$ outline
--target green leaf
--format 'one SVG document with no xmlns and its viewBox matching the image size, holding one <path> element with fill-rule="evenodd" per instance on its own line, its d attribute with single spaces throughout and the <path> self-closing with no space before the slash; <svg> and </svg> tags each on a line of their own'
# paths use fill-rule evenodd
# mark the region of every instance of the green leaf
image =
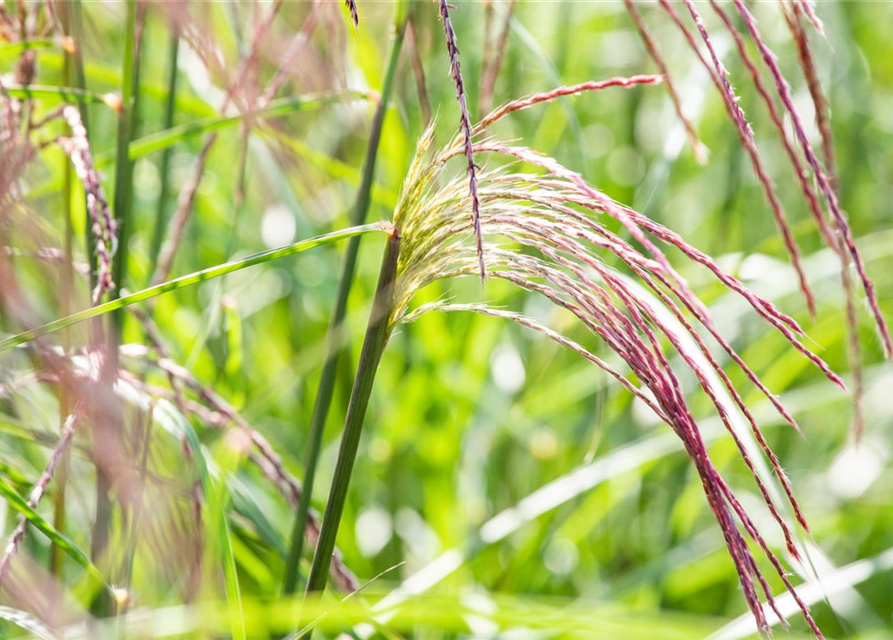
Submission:
<svg viewBox="0 0 893 640">
<path fill-rule="evenodd" d="M 71 540 L 59 532 L 30 506 L 4 479 L 0 476 L 0 493 L 7 501 L 12 508 L 21 514 L 37 529 L 43 533 L 57 546 L 82 567 L 94 578 L 110 590 L 112 589 L 106 582 L 99 570 L 91 563 L 88 556 L 73 544 Z"/>
<path fill-rule="evenodd" d="M 232 127 L 246 120 L 257 118 L 278 118 L 299 111 L 315 109 L 334 102 L 353 99 L 368 99 L 368 93 L 354 90 L 322 95 L 298 96 L 275 101 L 265 108 L 257 111 L 222 117 L 210 117 L 186 123 L 134 140 L 129 146 L 129 157 L 134 160 L 156 151 L 170 147 L 190 137 Z"/>
<path fill-rule="evenodd" d="M 33 40 L 25 40 L 17 42 L 0 45 L 0 60 L 6 60 L 16 58 L 26 51 L 33 50 L 46 49 L 56 47 L 59 43 L 53 39 L 35 39 Z"/>
<path fill-rule="evenodd" d="M 76 104 L 82 101 L 93 103 L 104 104 L 116 110 L 120 107 L 120 100 L 115 94 L 103 94 L 75 88 L 35 85 L 6 85 L 5 92 L 12 97 L 22 99 L 40 99 L 53 102 L 64 102 Z"/>
<path fill-rule="evenodd" d="M 0 352 L 42 336 L 55 332 L 86 320 L 112 312 L 135 303 L 156 297 L 160 295 L 228 274 L 248 267 L 267 262 L 336 241 L 381 230 L 378 223 L 353 227 L 319 236 L 281 247 L 257 253 L 247 257 L 218 265 L 174 279 L 75 313 L 53 321 L 42 326 L 10 337 L 0 342 Z"/>
</svg>

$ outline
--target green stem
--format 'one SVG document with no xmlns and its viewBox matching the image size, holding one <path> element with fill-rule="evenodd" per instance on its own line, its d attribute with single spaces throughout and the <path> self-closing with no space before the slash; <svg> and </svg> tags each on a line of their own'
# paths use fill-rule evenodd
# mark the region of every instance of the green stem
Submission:
<svg viewBox="0 0 893 640">
<path fill-rule="evenodd" d="M 137 104 L 138 71 L 139 57 L 137 49 L 137 0 L 127 0 L 127 9 L 125 33 L 124 56 L 122 71 L 121 97 L 123 107 L 118 119 L 115 176 L 114 209 L 115 218 L 118 228 L 118 247 L 114 258 L 112 272 L 118 295 L 124 285 L 126 276 L 131 219 L 133 166 L 129 156 L 129 147 L 133 133 L 134 117 Z M 114 318 L 115 327 L 119 333 L 124 319 L 124 314 L 116 314 Z M 113 336 L 112 341 L 117 340 L 119 336 Z"/>
<path fill-rule="evenodd" d="M 65 231 L 65 265 L 63 285 L 64 290 L 61 296 L 63 314 L 70 314 L 74 289 L 73 244 L 73 215 L 72 198 L 74 182 L 73 168 L 68 158 L 63 156 L 64 188 L 63 194 L 64 204 L 63 208 Z M 66 517 L 66 489 L 70 454 L 66 448 L 56 473 L 53 497 L 53 527 L 64 536 Z M 65 420 L 70 413 L 71 401 L 68 390 L 64 384 L 59 386 L 60 428 L 64 429 Z M 64 550 L 53 542 L 50 557 L 50 573 L 57 578 L 61 577 Z M 71 54 L 67 52 L 63 67 L 63 78 L 65 83 L 71 84 L 74 76 L 74 60 Z M 69 4 L 60 7 L 60 18 L 64 32 L 69 34 L 71 20 Z M 71 335 L 67 331 L 63 338 L 63 345 L 67 352 L 71 345 Z"/>
<path fill-rule="evenodd" d="M 298 569 L 303 552 L 304 535 L 308 520 L 309 511 L 325 425 L 332 399 L 338 362 L 343 348 L 343 322 L 346 314 L 347 302 L 355 274 L 360 238 L 355 238 L 349 243 L 345 257 L 335 303 L 327 334 L 326 357 L 322 370 L 310 424 L 306 454 L 303 488 L 292 530 L 290 548 L 283 588 L 285 594 L 292 594 L 297 587 Z M 388 105 L 393 89 L 395 73 L 406 30 L 406 6 L 401 3 L 396 10 L 387 65 L 380 98 L 372 122 L 360 187 L 357 193 L 351 217 L 351 224 L 358 225 L 364 222 L 368 212 L 378 150 Z"/>
<path fill-rule="evenodd" d="M 53 321 L 42 326 L 10 337 L 0 341 L 0 352 L 92 318 L 116 311 L 132 304 L 153 298 L 159 295 L 209 280 L 252 266 L 311 249 L 331 242 L 381 230 L 381 225 L 375 223 L 345 229 L 251 255 L 247 257 L 218 265 L 174 279 L 75 313 Z"/>
<path fill-rule="evenodd" d="M 400 245 L 399 232 L 392 226 L 383 260 L 365 337 L 349 402 L 339 454 L 320 532 L 317 548 L 313 560 L 306 589 L 307 593 L 322 591 L 325 587 L 340 521 L 342 516 L 352 470 L 355 462 L 365 416 L 376 373 L 389 336 L 390 322 Z M 308 640 L 313 631 L 309 631 L 303 638 Z"/>
<path fill-rule="evenodd" d="M 173 149 L 167 146 L 163 152 L 160 165 L 161 182 L 155 224 L 150 252 L 150 265 L 149 273 L 154 273 L 167 225 L 167 202 L 170 186 L 170 165 Z M 163 130 L 167 131 L 172 129 L 174 121 L 176 106 L 177 80 L 178 78 L 177 65 L 180 38 L 178 32 L 175 28 L 170 35 L 168 62 L 168 77 L 167 98 Z"/>
<path fill-rule="evenodd" d="M 112 262 L 112 278 L 117 287 L 113 295 L 118 298 L 126 278 L 132 187 L 132 164 L 129 158 L 129 147 L 136 104 L 135 91 L 138 84 L 138 41 L 137 30 L 141 28 L 143 13 L 136 0 L 127 0 L 121 91 L 122 108 L 118 116 L 114 200 L 114 216 L 117 224 L 118 246 Z M 94 561 L 101 559 L 107 564 L 113 506 L 110 495 L 113 483 L 104 467 L 103 450 L 94 448 L 94 463 L 96 467 L 96 519 L 93 528 L 91 550 Z M 113 398 L 112 390 L 118 375 L 118 347 L 125 315 L 119 312 L 114 314 L 106 336 L 107 358 L 103 366 L 101 377 L 107 393 Z M 94 439 L 103 442 L 103 448 L 111 446 L 108 441 L 122 437 L 124 429 L 123 407 L 117 401 L 107 407 L 108 414 L 94 424 Z M 92 611 L 97 616 L 114 614 L 116 604 L 104 593 L 93 602 Z"/>
</svg>

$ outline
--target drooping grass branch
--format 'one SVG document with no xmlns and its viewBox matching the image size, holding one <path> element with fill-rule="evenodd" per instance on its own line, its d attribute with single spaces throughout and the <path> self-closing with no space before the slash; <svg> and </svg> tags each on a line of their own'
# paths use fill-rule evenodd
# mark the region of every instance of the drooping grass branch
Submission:
<svg viewBox="0 0 893 640">
<path fill-rule="evenodd" d="M 347 308 L 347 303 L 355 275 L 360 237 L 355 237 L 349 243 L 345 255 L 334 307 L 327 332 L 326 345 L 326 356 L 321 373 L 308 432 L 305 457 L 303 492 L 295 517 L 291 535 L 291 542 L 283 589 L 286 594 L 293 593 L 297 585 L 298 569 L 303 550 L 303 545 L 325 426 L 332 400 L 338 363 L 344 346 L 343 326 Z M 360 185 L 356 195 L 351 216 L 351 224 L 362 224 L 366 219 L 369 207 L 377 157 L 385 118 L 393 89 L 397 66 L 405 35 L 407 22 L 406 3 L 402 2 L 396 6 L 389 53 L 380 98 L 372 121 Z"/>
<path fill-rule="evenodd" d="M 806 133 L 805 128 L 794 103 L 790 88 L 779 67 L 776 56 L 763 39 L 758 29 L 756 19 L 742 0 L 734 0 L 735 5 L 774 80 L 780 98 L 790 116 L 796 138 L 800 144 L 807 163 L 811 168 L 827 206 L 832 215 L 841 238 L 842 247 L 850 254 L 865 292 L 867 301 L 887 357 L 893 357 L 893 343 L 886 323 L 881 312 L 873 283 L 867 273 L 863 258 L 857 247 L 845 215 L 839 204 L 838 199 L 831 182 L 816 155 Z"/>
<path fill-rule="evenodd" d="M 496 154 L 540 168 L 540 173 L 524 174 L 502 169 L 480 174 L 481 215 L 492 235 L 504 238 L 508 244 L 487 244 L 485 256 L 490 277 L 506 280 L 570 313 L 589 333 L 617 356 L 629 372 L 593 354 L 587 347 L 533 319 L 481 305 L 462 305 L 440 301 L 406 313 L 416 292 L 435 281 L 476 274 L 477 251 L 469 242 L 474 226 L 460 214 L 470 202 L 459 176 L 444 176 L 447 159 L 463 155 L 461 130 L 444 150 L 429 156 L 433 133 L 429 131 L 420 143 L 418 153 L 406 179 L 394 219 L 403 232 L 394 316 L 407 322 L 434 308 L 464 309 L 507 318 L 543 334 L 604 370 L 666 422 L 679 438 L 701 480 L 707 502 L 720 526 L 748 605 L 761 629 L 769 628 L 760 598 L 777 611 L 773 594 L 749 547 L 748 539 L 760 549 L 787 590 L 792 593 L 808 625 L 818 639 L 822 636 L 804 601 L 799 598 L 783 564 L 713 464 L 670 357 L 675 356 L 698 383 L 730 435 L 793 559 L 800 558 L 792 526 L 788 524 L 766 478 L 759 472 L 754 455 L 765 456 L 798 523 L 808 532 L 808 525 L 780 461 L 770 447 L 743 396 L 707 343 L 708 334 L 792 426 L 798 429 L 795 420 L 719 332 L 706 309 L 667 260 L 659 245 L 667 244 L 710 271 L 722 284 L 739 295 L 796 350 L 811 361 L 833 384 L 844 385 L 838 376 L 803 344 L 798 324 L 720 268 L 714 261 L 672 231 L 612 199 L 555 160 L 527 149 L 490 139 L 474 144 L 475 154 Z M 512 102 L 482 120 L 488 125 L 504 115 L 546 101 L 536 96 Z M 616 220 L 638 246 L 605 226 L 601 216 Z M 562 95 L 564 88 L 537 96 Z M 734 414 L 741 415 L 743 428 L 735 423 Z M 624 267 L 609 266 L 606 256 Z M 481 136 L 485 127 L 479 125 L 474 132 Z"/>
<path fill-rule="evenodd" d="M 185 367 L 175 362 L 169 357 L 156 328 L 149 317 L 134 308 L 134 314 L 140 317 L 158 355 L 157 359 L 150 357 L 149 349 L 140 345 L 122 345 L 122 355 L 159 369 L 167 376 L 171 384 L 171 391 L 151 387 L 147 389 L 152 395 L 170 399 L 185 414 L 192 414 L 210 426 L 219 429 L 233 427 L 246 434 L 255 451 L 248 455 L 248 460 L 257 466 L 268 481 L 274 485 L 290 506 L 296 508 L 302 497 L 304 490 L 299 481 L 287 471 L 285 465 L 273 446 L 258 430 L 251 425 L 239 411 L 208 386 L 202 383 Z M 357 588 L 356 578 L 346 566 L 336 547 L 331 566 L 331 573 L 339 589 L 349 593 Z M 303 533 L 314 545 L 319 537 L 320 524 L 317 516 L 311 509 Z M 198 397 L 198 403 L 185 397 L 185 390 L 190 390 Z"/>
<path fill-rule="evenodd" d="M 378 366 L 392 328 L 392 313 L 394 309 L 396 282 L 400 252 L 400 231 L 392 225 L 388 229 L 388 238 L 365 337 L 349 402 L 340 448 L 318 542 L 308 579 L 306 590 L 308 594 L 321 591 L 325 588 L 331 559 L 355 461 L 369 400 Z M 309 631 L 303 638 L 310 639 Z"/>
<path fill-rule="evenodd" d="M 34 485 L 27 503 L 31 509 L 36 509 L 55 473 L 56 469 L 62 461 L 74 434 L 79 421 L 79 416 L 73 413 L 68 416 L 63 425 L 61 438 L 52 453 L 46 468 Z M 29 520 L 25 515 L 21 515 L 17 526 L 11 535 L 4 552 L 4 556 L 0 560 L 0 583 L 2 583 L 9 569 L 10 564 L 25 534 Z"/>
<path fill-rule="evenodd" d="M 790 228 L 784 208 L 761 158 L 754 136 L 753 130 L 740 104 L 725 68 L 704 23 L 703 18 L 692 0 L 683 0 L 707 49 L 713 68 L 712 76 L 717 85 L 730 118 L 736 127 L 743 146 L 750 158 L 753 169 L 761 186 L 783 240 L 799 282 L 800 289 L 803 295 L 810 316 L 814 318 L 816 312 L 815 299 L 802 266 L 802 260 L 799 246 Z M 664 6 L 670 6 L 668 2 L 663 2 Z"/>
</svg>

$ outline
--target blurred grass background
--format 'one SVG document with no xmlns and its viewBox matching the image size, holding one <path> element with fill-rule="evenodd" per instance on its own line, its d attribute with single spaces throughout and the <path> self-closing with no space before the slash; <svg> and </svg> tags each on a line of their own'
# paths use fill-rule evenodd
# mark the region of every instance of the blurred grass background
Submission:
<svg viewBox="0 0 893 640">
<path fill-rule="evenodd" d="M 671 432 L 580 358 L 514 326 L 474 315 L 429 314 L 395 334 L 379 372 L 338 544 L 361 583 L 386 571 L 368 590 L 384 594 L 437 559 L 454 569 L 416 603 L 418 619 L 394 627 L 411 637 L 704 637 L 746 611 L 736 574 L 692 468 Z M 764 198 L 714 89 L 664 15 L 642 6 L 712 157 L 704 168 L 694 163 L 662 87 L 602 91 L 514 115 L 494 131 L 555 157 L 615 198 L 673 228 L 805 325 L 820 354 L 839 372 L 847 371 L 843 299 L 834 256 L 821 243 L 762 107 L 733 55 L 725 59 L 804 252 L 819 301 L 818 319 L 809 321 Z M 782 426 L 756 394 L 750 395 L 811 522 L 810 558 L 822 581 L 813 609 L 828 637 L 884 638 L 893 634 L 893 479 L 891 457 L 893 369 L 885 363 L 869 317 L 859 310 L 866 363 L 866 435 L 859 445 L 852 440 L 850 403 L 737 300 L 690 266 L 679 265 L 745 359 L 795 414 L 807 439 Z M 229 401 L 267 438 L 298 478 L 343 248 L 331 246 L 158 299 L 154 315 L 175 359 Z M 251 124 L 244 205 L 236 205 L 239 127 L 224 129 L 211 155 L 173 276 L 348 225 L 373 107 L 367 100 L 345 100 Z M 893 8 L 878 2 L 822 2 L 818 8 L 829 36 L 812 40 L 832 113 L 844 204 L 888 318 L 893 317 L 893 80 Z M 517 2 L 494 102 L 584 80 L 656 72 L 620 2 Z M 286 91 L 290 94 L 380 89 L 393 4 L 365 1 L 357 33 L 339 3 L 321 3 L 324 20 Z M 385 122 L 369 219 L 389 218 L 424 122 L 407 49 L 403 51 L 394 100 Z M 351 349 L 341 364 L 313 503 L 322 509 L 380 259 L 381 239 L 364 238 L 348 316 Z M 262 637 L 282 581 L 282 561 L 275 547 L 235 508 L 229 515 L 242 598 L 265 612 L 248 618 L 250 637 Z M 124 12 L 121 2 L 84 3 L 86 83 L 93 92 L 119 88 Z M 439 116 L 438 141 L 445 142 L 459 120 L 435 5 L 418 3 L 412 18 L 430 103 Z M 146 16 L 138 138 L 163 129 L 170 28 L 164 11 L 152 3 Z M 128 290 L 149 284 L 149 254 L 160 188 L 160 151 L 136 160 Z M 176 124 L 215 115 L 222 86 L 184 42 L 180 49 Z M 458 1 L 453 16 L 473 119 L 479 116 L 484 8 L 481 3 Z M 229 63 L 237 59 L 254 9 L 250 2 L 208 2 L 192 8 Z M 61 242 L 61 160 L 49 150 L 27 176 L 30 200 L 46 231 Z M 137 548 L 132 592 L 136 615 L 180 602 L 151 548 Z M 544 304 L 501 283 L 470 280 L 429 287 L 419 303 L 448 294 L 543 314 Z M 56 431 L 59 410 L 50 392 L 35 386 L 4 402 L 4 427 Z M 756 16 L 780 58 L 804 114 L 812 112 L 792 42 L 774 3 L 755 3 Z M 753 514 L 766 515 L 732 443 L 713 418 L 703 422 L 715 461 Z M 75 457 L 70 483 L 69 535 L 87 549 L 92 518 L 91 468 Z M 251 466 L 233 471 L 284 542 L 292 511 Z M 36 478 L 44 466 L 45 451 L 8 433 L 0 436 L 0 460 L 25 478 Z M 289 1 L 277 19 L 259 71 L 262 79 L 272 74 L 281 42 L 298 29 L 313 5 Z M 172 187 L 163 206 L 172 212 L 204 138 L 192 135 L 172 147 Z M 91 105 L 89 132 L 97 158 L 115 150 L 115 114 L 101 105 Z M 45 321 L 60 315 L 58 297 L 34 268 L 28 291 Z M 39 84 L 61 84 L 62 53 L 49 50 L 38 55 Z M 157 474 L 177 475 L 183 462 L 175 442 L 152 451 Z M 26 549 L 35 562 L 46 563 L 50 546 L 33 534 Z M 213 452 L 220 434 L 196 422 L 194 427 Z M 124 342 L 144 341 L 137 322 L 127 323 Z M 147 613 L 145 637 L 164 625 Z M 585 627 L 616 618 L 618 629 Z M 428 621 L 421 613 L 456 613 Z M 495 2 L 498 25 L 506 4 Z"/>
</svg>

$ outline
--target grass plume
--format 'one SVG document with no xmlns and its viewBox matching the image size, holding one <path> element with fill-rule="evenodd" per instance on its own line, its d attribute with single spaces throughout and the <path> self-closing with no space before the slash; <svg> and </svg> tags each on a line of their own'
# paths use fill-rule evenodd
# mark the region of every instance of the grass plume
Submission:
<svg viewBox="0 0 893 640">
<path fill-rule="evenodd" d="M 759 547 L 788 590 L 797 595 L 780 560 L 713 464 L 684 395 L 671 355 L 676 356 L 696 379 L 729 432 L 794 559 L 800 558 L 792 530 L 759 474 L 731 418 L 733 410 L 741 413 L 782 487 L 799 524 L 809 529 L 784 471 L 739 391 L 708 347 L 702 332 L 716 339 L 744 373 L 796 428 L 792 417 L 716 329 L 704 307 L 670 265 L 657 243 L 668 244 L 709 268 L 719 280 L 738 293 L 795 348 L 817 366 L 836 384 L 843 385 L 839 377 L 796 336 L 802 332 L 794 321 L 720 269 L 706 256 L 673 232 L 613 200 L 556 161 L 525 148 L 486 139 L 474 144 L 475 154 L 495 154 L 540 167 L 542 173 L 524 174 L 501 168 L 480 174 L 481 214 L 492 234 L 504 238 L 504 244 L 487 244 L 485 254 L 489 275 L 541 296 L 570 314 L 629 368 L 626 373 L 577 342 L 531 318 L 485 305 L 440 301 L 408 311 L 415 293 L 436 281 L 475 274 L 476 251 L 467 241 L 474 228 L 460 213 L 470 200 L 457 177 L 444 176 L 447 159 L 462 154 L 462 132 L 442 151 L 431 154 L 431 131 L 421 141 L 418 154 L 409 174 L 393 221 L 404 231 L 393 322 L 410 321 L 434 309 L 471 311 L 505 318 L 539 332 L 602 369 L 643 402 L 676 433 L 701 478 L 708 503 L 723 534 L 747 602 L 761 629 L 769 630 L 760 599 L 775 607 L 775 599 L 748 546 L 747 537 Z M 545 101 L 529 97 L 509 104 L 485 118 L 475 131 L 480 134 L 501 116 Z M 614 219 L 647 253 L 640 253 L 630 241 L 611 231 L 598 219 L 603 215 Z M 803 601 L 800 610 L 816 637 L 823 637 Z M 609 267 L 608 256 L 624 267 Z M 561 95 L 563 88 L 542 95 Z M 674 328 L 667 318 L 672 318 L 681 329 Z M 722 399 L 726 392 L 732 404 Z"/>
</svg>

